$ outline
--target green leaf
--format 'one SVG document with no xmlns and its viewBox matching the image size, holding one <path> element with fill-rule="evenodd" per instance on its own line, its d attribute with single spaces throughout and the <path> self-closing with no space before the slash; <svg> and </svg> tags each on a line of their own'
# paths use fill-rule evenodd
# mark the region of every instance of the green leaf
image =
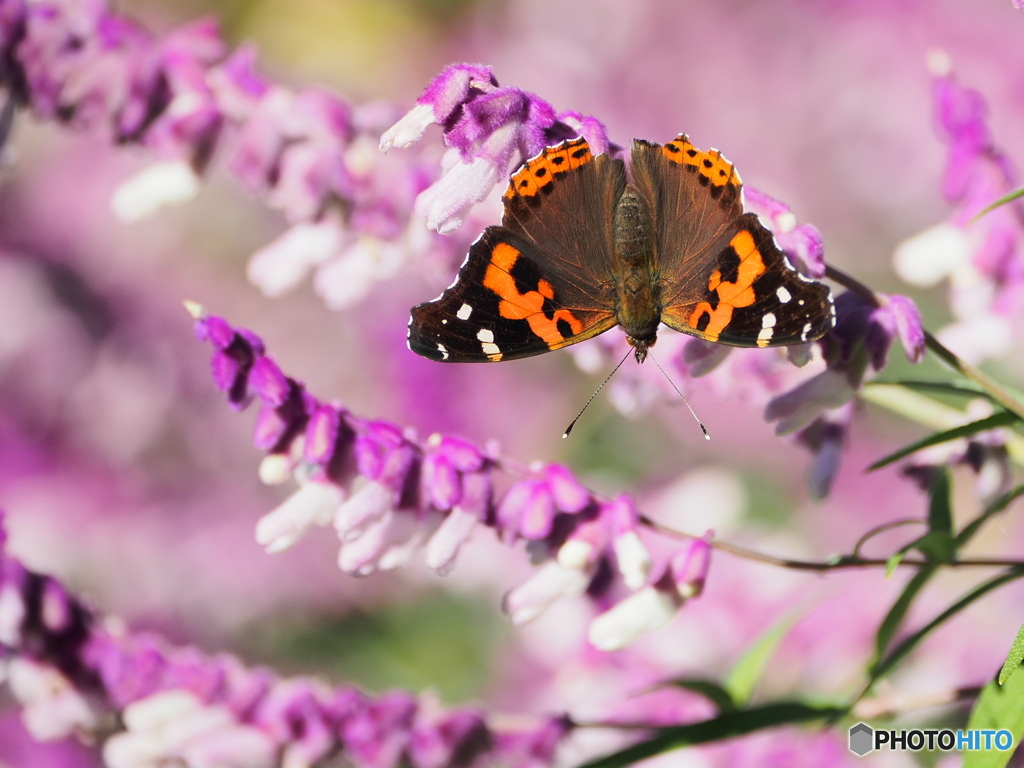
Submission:
<svg viewBox="0 0 1024 768">
<path fill-rule="evenodd" d="M 729 673 L 725 683 L 725 688 L 731 695 L 732 700 L 740 705 L 747 705 L 757 683 L 761 678 L 767 663 L 775 651 L 778 645 L 791 628 L 795 620 L 794 615 L 784 618 L 766 632 L 754 644 L 740 659 Z"/>
<path fill-rule="evenodd" d="M 956 554 L 956 542 L 952 533 L 952 512 L 950 498 L 950 474 L 948 469 L 944 468 L 932 473 L 929 488 L 928 532 L 910 545 L 923 553 L 929 561 L 937 563 L 949 563 Z"/>
<path fill-rule="evenodd" d="M 993 516 L 1002 512 L 1017 498 L 1024 494 L 1024 485 L 1018 485 L 990 502 L 981 514 L 962 529 L 956 538 L 956 544 L 958 549 L 964 546 L 979 529 L 986 522 Z"/>
<path fill-rule="evenodd" d="M 929 531 L 933 533 L 952 534 L 952 514 L 950 498 L 951 485 L 949 469 L 943 469 L 933 473 L 929 485 L 929 502 L 928 521 Z"/>
<path fill-rule="evenodd" d="M 904 558 L 907 553 L 912 548 L 913 544 L 905 546 L 893 554 L 888 560 L 886 564 L 886 578 L 890 579 Z"/>
<path fill-rule="evenodd" d="M 914 391 L 931 392 L 975 398 L 980 397 L 991 400 L 991 395 L 981 388 L 968 381 L 958 383 L 934 381 L 910 380 L 904 380 L 886 381 L 876 380 L 864 383 L 864 387 L 883 386 L 900 386 Z"/>
<path fill-rule="evenodd" d="M 970 715 L 966 728 L 996 731 L 1006 729 L 1013 735 L 1014 743 L 1019 745 L 1021 738 L 1024 734 L 1024 675 L 1013 675 L 1003 686 L 994 681 L 984 687 Z M 964 751 L 963 768 L 1004 768 L 1009 762 L 1016 749 L 1002 751 L 992 750 Z"/>
<path fill-rule="evenodd" d="M 1017 634 L 1015 640 L 998 676 L 997 681 L 999 685 L 1003 685 L 1017 669 L 1024 658 L 1024 625 L 1022 625 Z"/>
<path fill-rule="evenodd" d="M 700 694 L 714 704 L 720 713 L 736 711 L 738 708 L 732 696 L 728 690 L 714 681 L 698 678 L 681 678 L 672 680 L 668 684 Z"/>
<path fill-rule="evenodd" d="M 922 439 L 900 449 L 877 461 L 868 467 L 867 471 L 874 471 L 897 461 L 922 449 L 957 439 L 974 435 L 994 428 L 1012 425 L 1021 422 L 1020 416 L 1008 411 L 1001 411 L 993 415 L 958 427 L 934 433 Z"/>
<path fill-rule="evenodd" d="M 937 567 L 929 565 L 920 568 L 908 582 L 880 625 L 876 634 L 874 659 L 868 673 L 873 676 L 875 672 L 875 667 L 883 657 L 891 642 L 905 618 L 916 596 L 937 571 Z"/>
<path fill-rule="evenodd" d="M 933 473 L 930 483 L 928 520 L 929 532 L 905 545 L 895 552 L 886 563 L 886 578 L 890 578 L 910 550 L 918 549 L 927 560 L 937 564 L 950 562 L 956 554 L 958 544 L 952 533 L 952 513 L 950 499 L 950 475 L 947 469 Z M 912 599 L 919 586 L 915 588 L 916 578 L 907 585 L 914 590 L 909 594 L 905 591 L 901 598 Z M 907 604 L 900 615 L 893 617 L 896 622 L 895 630 L 910 604 Z M 928 579 L 934 571 L 929 571 Z M 898 600 L 894 609 L 900 604 Z"/>
<path fill-rule="evenodd" d="M 989 592 L 1010 582 L 1024 577 L 1024 568 L 1014 567 L 979 585 L 970 591 L 959 600 L 926 625 L 904 639 L 883 659 L 871 668 L 868 688 L 898 666 L 922 640 L 936 628 Z"/>
<path fill-rule="evenodd" d="M 972 224 L 988 213 L 998 208 L 1024 196 L 1024 187 L 1010 193 L 999 199 L 985 208 L 971 219 L 970 223 Z"/>
<path fill-rule="evenodd" d="M 928 561 L 936 563 L 948 563 L 952 561 L 956 553 L 955 540 L 949 533 L 941 532 L 930 532 L 911 543 L 911 548 L 916 549 L 922 553 Z"/>
<path fill-rule="evenodd" d="M 615 753 L 597 759 L 587 763 L 579 768 L 624 768 L 644 759 L 672 750 L 688 746 L 722 740 L 769 728 L 802 723 L 833 720 L 846 714 L 846 708 L 830 706 L 820 706 L 802 702 L 778 702 L 736 712 L 725 713 L 708 720 L 688 725 L 657 729 L 653 737 Z"/>
</svg>

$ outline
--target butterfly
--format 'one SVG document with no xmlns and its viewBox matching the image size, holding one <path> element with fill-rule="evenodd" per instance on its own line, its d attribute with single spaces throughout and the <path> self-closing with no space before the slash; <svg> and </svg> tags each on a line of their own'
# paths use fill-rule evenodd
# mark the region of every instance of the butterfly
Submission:
<svg viewBox="0 0 1024 768">
<path fill-rule="evenodd" d="M 629 178 L 623 161 L 606 154 L 594 155 L 584 138 L 565 141 L 526 161 L 512 176 L 503 197 L 503 225 L 487 227 L 472 246 L 454 282 L 439 298 L 412 308 L 408 340 L 411 350 L 433 360 L 452 362 L 493 362 L 534 356 L 588 339 L 620 324 L 640 363 L 655 343 L 660 324 L 708 341 L 743 347 L 773 347 L 817 340 L 835 325 L 835 312 L 829 288 L 798 273 L 755 214 L 743 212 L 742 183 L 734 167 L 716 150 L 700 151 L 682 134 L 664 146 L 638 139 L 633 142 Z"/>
</svg>

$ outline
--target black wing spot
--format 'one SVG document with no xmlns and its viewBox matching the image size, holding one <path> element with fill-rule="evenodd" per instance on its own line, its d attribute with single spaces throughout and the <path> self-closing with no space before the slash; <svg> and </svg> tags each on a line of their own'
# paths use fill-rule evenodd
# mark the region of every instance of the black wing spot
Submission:
<svg viewBox="0 0 1024 768">
<path fill-rule="evenodd" d="M 574 159 L 581 159 L 587 155 L 590 149 L 580 147 L 571 154 Z"/>
<path fill-rule="evenodd" d="M 705 168 L 710 168 L 713 166 L 713 162 L 708 158 L 703 159 L 703 164 Z"/>
<path fill-rule="evenodd" d="M 731 245 L 721 251 L 717 267 L 721 275 L 721 281 L 736 284 L 739 278 L 739 269 L 741 261 L 740 256 Z"/>
<path fill-rule="evenodd" d="M 571 324 L 563 318 L 559 318 L 556 323 L 556 327 L 563 339 L 570 338 L 573 334 L 573 332 Z"/>
<path fill-rule="evenodd" d="M 540 272 L 534 263 L 523 255 L 518 257 L 509 272 L 515 281 L 516 288 L 520 294 L 525 294 L 533 291 L 537 291 L 541 277 Z"/>
<path fill-rule="evenodd" d="M 699 177 L 699 183 L 703 186 L 707 186 L 710 182 L 710 178 L 702 173 Z"/>
<path fill-rule="evenodd" d="M 520 188 L 524 188 L 528 186 L 529 184 L 529 180 L 527 179 L 522 179 L 519 184 Z"/>
<path fill-rule="evenodd" d="M 562 156 L 557 156 L 551 159 L 551 163 L 557 166 L 563 165 L 566 159 Z"/>
<path fill-rule="evenodd" d="M 675 154 L 680 152 L 679 147 L 674 144 L 670 143 L 665 148 L 669 151 Z"/>
<path fill-rule="evenodd" d="M 687 149 L 687 155 L 692 158 L 697 156 L 698 152 L 696 149 L 691 147 L 688 151 Z"/>
<path fill-rule="evenodd" d="M 538 178 L 544 178 L 547 174 L 547 169 L 542 167 L 535 171 L 535 176 Z"/>
<path fill-rule="evenodd" d="M 699 317 L 695 326 L 698 331 L 704 332 L 710 323 L 711 319 L 711 315 L 708 311 L 703 311 Z"/>
</svg>

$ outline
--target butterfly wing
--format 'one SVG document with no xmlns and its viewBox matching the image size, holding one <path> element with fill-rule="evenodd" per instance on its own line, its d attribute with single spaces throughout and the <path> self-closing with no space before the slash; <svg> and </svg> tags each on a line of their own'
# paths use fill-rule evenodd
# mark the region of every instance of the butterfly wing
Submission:
<svg viewBox="0 0 1024 768">
<path fill-rule="evenodd" d="M 437 300 L 414 307 L 409 330 L 409 346 L 415 352 L 431 359 L 452 362 L 484 362 L 514 359 L 536 355 L 590 338 L 615 325 L 614 295 L 610 287 L 612 264 L 612 220 L 614 207 L 626 185 L 624 164 L 605 155 L 593 156 L 585 139 L 578 139 L 550 147 L 527 162 L 513 175 L 504 196 L 503 227 L 489 227 L 472 247 L 454 283 Z"/>
<path fill-rule="evenodd" d="M 438 299 L 413 307 L 408 340 L 411 350 L 427 358 L 448 362 L 493 362 L 527 357 L 563 347 L 594 336 L 616 324 L 614 313 L 608 309 L 573 302 L 571 297 L 576 291 L 563 291 L 545 270 L 552 258 L 526 239 L 505 227 L 489 227 L 473 245 L 454 283 Z"/>
<path fill-rule="evenodd" d="M 807 342 L 818 338 L 834 326 L 834 309 L 828 287 L 803 277 L 793 267 L 756 216 L 742 211 L 742 182 L 732 165 L 716 150 L 704 152 L 693 146 L 684 134 L 665 146 L 639 141 L 634 144 L 632 155 L 634 182 L 653 207 L 656 216 L 658 272 L 662 281 L 662 321 L 674 329 L 710 341 L 745 347 L 765 347 Z"/>
<path fill-rule="evenodd" d="M 504 206 L 503 225 L 531 241 L 550 258 L 544 266 L 557 281 L 569 284 L 582 296 L 597 304 L 613 301 L 607 291 L 613 271 L 613 216 L 615 207 L 626 186 L 626 176 L 624 163 L 605 154 L 594 156 L 586 140 L 579 138 L 545 149 L 541 154 L 525 163 L 512 177 L 503 198 Z"/>
</svg>

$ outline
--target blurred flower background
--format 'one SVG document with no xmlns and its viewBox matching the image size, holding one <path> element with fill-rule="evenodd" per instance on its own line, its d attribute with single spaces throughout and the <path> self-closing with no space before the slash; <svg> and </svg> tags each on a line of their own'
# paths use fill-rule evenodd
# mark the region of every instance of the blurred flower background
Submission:
<svg viewBox="0 0 1024 768">
<path fill-rule="evenodd" d="M 109 134 L 18 112 L 0 168 L 0 505 L 7 510 L 11 552 L 137 629 L 155 629 L 174 642 L 236 653 L 248 663 L 381 690 L 434 690 L 449 706 L 481 701 L 489 710 L 527 718 L 567 711 L 578 721 L 682 722 L 710 715 L 706 700 L 683 690 L 650 688 L 666 678 L 722 675 L 768 628 L 792 622 L 757 693 L 770 698 L 796 689 L 840 697 L 857 691 L 876 625 L 907 579 L 878 569 L 815 576 L 716 554 L 704 595 L 666 628 L 610 655 L 587 645 L 587 625 L 598 609 L 583 599 L 562 601 L 531 625 L 513 627 L 501 611 L 501 596 L 535 572 L 523 555 L 480 529 L 443 580 L 417 557 L 405 568 L 357 580 L 337 569 L 337 538 L 318 534 L 273 557 L 254 541 L 255 522 L 295 489 L 261 484 L 251 438 L 253 414 L 230 411 L 209 381 L 208 350 L 196 343 L 182 301 L 189 298 L 261 336 L 275 361 L 323 400 L 337 399 L 355 415 L 499 444 L 505 457 L 565 463 L 595 492 L 634 495 L 641 512 L 667 525 L 794 558 L 822 560 L 851 546 L 871 526 L 926 514 L 926 498 L 893 468 L 865 475 L 869 463 L 922 431 L 882 410 L 859 402 L 829 496 L 817 501 L 807 486 L 808 450 L 773 433 L 760 376 L 774 375 L 775 351 L 747 351 L 729 358 L 731 375 L 686 381 L 686 393 L 714 439 L 707 443 L 653 366 L 623 373 L 563 442 L 562 432 L 607 371 L 604 337 L 569 351 L 502 365 L 441 365 L 415 356 L 405 345 L 409 308 L 448 286 L 470 242 L 500 215 L 496 192 L 450 236 L 428 233 L 422 219 L 375 240 L 372 222 L 293 278 L 279 274 L 281 240 L 308 218 L 300 191 L 253 192 L 239 160 L 212 153 L 196 197 L 146 216 L 112 206 L 125 184 L 160 160 L 179 159 L 164 146 L 115 145 Z M 948 152 L 933 95 L 935 70 L 951 65 L 958 81 L 982 93 L 992 136 L 1012 168 L 1024 153 L 1024 15 L 1007 0 L 638 1 L 444 0 L 125 0 L 115 8 L 159 36 L 205 17 L 215 18 L 230 50 L 251 42 L 258 73 L 277 86 L 335 92 L 355 107 L 348 161 L 395 169 L 374 194 L 408 217 L 414 196 L 437 177 L 443 149 L 436 126 L 413 148 L 377 156 L 378 136 L 407 110 L 432 78 L 452 61 L 483 62 L 501 83 L 538 94 L 557 108 L 597 117 L 620 147 L 636 136 L 663 143 L 685 130 L 699 147 L 720 147 L 749 185 L 776 197 L 822 232 L 826 259 L 878 290 L 912 295 L 932 331 L 957 323 L 947 342 L 1010 382 L 1021 382 L 1020 319 L 963 329 L 964 305 L 950 302 L 947 284 L 909 286 L 896 275 L 894 253 L 910 265 L 927 229 L 941 251 L 956 236 L 932 230 L 955 212 L 943 195 Z M 943 628 L 888 685 L 901 696 L 927 695 L 985 682 L 999 665 L 1019 625 L 1019 590 L 1008 589 Z M 851 759 L 841 734 L 785 731 L 661 758 L 664 765 L 844 765 Z M 9 707 L 0 722 L 0 765 L 91 764 L 88 747 L 37 745 L 22 734 L 17 711 Z M 562 746 L 565 765 L 620 745 L 619 733 L 583 729 Z M 978 538 L 977 549 L 996 556 L 1019 552 L 1024 532 L 1011 515 Z M 911 615 L 930 616 L 967 582 L 951 572 Z M 941 369 L 930 358 L 915 369 L 896 351 L 884 376 L 934 377 Z M 980 485 L 966 469 L 957 476 L 957 503 L 975 510 Z M 882 557 L 907 538 L 898 530 L 871 541 Z M 675 358 L 682 341 L 663 329 L 658 355 Z M 952 722 L 959 710 L 925 710 L 927 722 Z M 650 536 L 648 547 L 663 554 L 672 548 Z"/>
</svg>

